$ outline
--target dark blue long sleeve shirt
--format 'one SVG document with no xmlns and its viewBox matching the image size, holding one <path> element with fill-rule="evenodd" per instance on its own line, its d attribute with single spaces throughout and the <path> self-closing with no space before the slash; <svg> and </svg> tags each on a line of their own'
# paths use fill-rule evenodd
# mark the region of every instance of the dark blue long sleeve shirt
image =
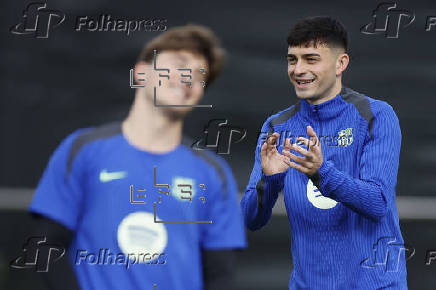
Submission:
<svg viewBox="0 0 436 290">
<path fill-rule="evenodd" d="M 283 190 L 285 203 L 291 230 L 291 246 L 294 268 L 289 284 L 289 289 L 386 289 L 407 289 L 405 249 L 400 227 L 395 198 L 395 192 L 401 142 L 401 133 L 397 116 L 390 105 L 385 102 L 371 98 L 344 87 L 335 98 L 318 105 L 310 105 L 306 100 L 301 100 L 295 105 L 268 118 L 264 124 L 258 142 L 255 155 L 255 163 L 241 205 L 247 227 L 252 230 L 257 230 L 268 222 L 279 192 Z M 280 153 L 283 148 L 284 138 L 291 138 L 291 143 L 295 143 L 298 136 L 307 137 L 307 125 L 312 126 L 320 140 L 324 160 L 316 176 L 309 178 L 304 174 L 292 168 L 282 173 L 267 176 L 261 171 L 260 150 L 268 134 L 275 132 L 280 134 L 277 148 Z"/>
</svg>

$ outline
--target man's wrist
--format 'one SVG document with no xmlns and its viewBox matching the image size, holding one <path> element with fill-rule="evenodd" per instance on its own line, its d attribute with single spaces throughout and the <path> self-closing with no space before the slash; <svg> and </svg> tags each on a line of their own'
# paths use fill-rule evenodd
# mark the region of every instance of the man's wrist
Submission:
<svg viewBox="0 0 436 290">
<path fill-rule="evenodd" d="M 308 175 L 309 178 L 315 186 L 319 189 L 320 185 L 321 177 L 319 173 L 319 170 L 317 171 L 312 175 Z"/>
<path fill-rule="evenodd" d="M 287 171 L 284 171 L 284 172 L 268 175 L 264 173 L 262 173 L 262 177 L 265 183 L 273 187 L 274 188 L 279 188 L 279 190 L 282 190 L 284 184 L 284 180 Z"/>
<path fill-rule="evenodd" d="M 285 172 L 268 175 L 262 172 L 261 178 L 257 185 L 258 198 L 258 202 L 259 208 L 263 208 L 263 204 L 273 204 L 277 197 L 279 192 L 283 189 L 284 185 L 284 179 L 286 174 L 286 170 Z M 268 194 L 263 194 L 265 190 Z"/>
<path fill-rule="evenodd" d="M 265 180 L 274 181 L 282 179 L 285 177 L 287 171 L 284 171 L 284 172 L 269 174 L 265 174 L 267 173 L 262 172 L 262 175 Z"/>
</svg>

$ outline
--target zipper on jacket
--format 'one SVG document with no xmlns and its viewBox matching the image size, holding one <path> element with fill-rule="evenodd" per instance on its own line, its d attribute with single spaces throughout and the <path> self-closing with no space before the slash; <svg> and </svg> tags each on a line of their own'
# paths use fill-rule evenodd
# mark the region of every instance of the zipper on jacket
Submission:
<svg viewBox="0 0 436 290">
<path fill-rule="evenodd" d="M 319 127 L 319 132 L 315 132 L 318 137 L 319 140 L 320 136 L 322 136 L 322 123 L 319 116 L 319 109 L 318 105 L 314 105 L 314 110 L 316 115 L 318 119 Z"/>
</svg>

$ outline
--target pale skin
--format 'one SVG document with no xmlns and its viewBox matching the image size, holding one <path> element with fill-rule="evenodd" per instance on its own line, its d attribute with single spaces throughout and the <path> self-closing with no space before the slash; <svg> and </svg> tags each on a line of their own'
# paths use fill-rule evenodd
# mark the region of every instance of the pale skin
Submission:
<svg viewBox="0 0 436 290">
<path fill-rule="evenodd" d="M 343 71 L 347 68 L 349 61 L 349 57 L 342 48 L 331 47 L 319 43 L 316 47 L 312 44 L 308 46 L 288 47 L 288 75 L 291 82 L 294 86 L 297 97 L 301 99 L 305 99 L 309 104 L 316 105 L 323 103 L 334 98 L 340 91 L 342 87 L 341 79 Z M 310 177 L 316 174 L 324 161 L 321 148 L 321 143 L 318 138 L 316 133 L 311 126 L 307 126 L 307 133 L 309 139 L 301 137 L 297 139 L 300 143 L 309 146 L 307 150 L 296 144 L 290 144 L 290 138 L 286 139 L 281 155 L 276 148 L 276 142 L 280 136 L 277 132 L 270 136 L 261 148 L 261 162 L 263 172 L 267 175 L 271 175 L 284 172 L 291 167 L 305 174 Z M 303 157 L 298 156 L 290 151 L 299 152 Z"/>
<path fill-rule="evenodd" d="M 308 150 L 305 149 L 298 145 L 290 143 L 290 139 L 288 137 L 285 141 L 284 147 L 281 155 L 276 148 L 276 142 L 279 138 L 279 134 L 275 133 L 270 137 L 267 140 L 263 145 L 261 149 L 261 160 L 263 172 L 267 175 L 277 174 L 286 171 L 291 167 L 309 176 L 311 176 L 315 174 L 321 166 L 323 161 L 323 157 L 321 149 L 321 144 L 315 132 L 311 126 L 307 126 L 307 133 L 310 139 L 299 137 L 297 140 L 306 146 L 308 146 Z M 301 157 L 291 153 L 292 150 L 301 154 L 305 157 Z"/>
<path fill-rule="evenodd" d="M 154 106 L 154 93 L 153 88 L 161 80 L 162 84 L 159 88 L 159 94 L 157 98 L 157 104 L 168 105 L 196 105 L 201 99 L 204 93 L 204 89 L 200 82 L 205 77 L 199 73 L 199 69 L 204 68 L 208 69 L 207 61 L 202 55 L 194 54 L 185 50 L 177 51 L 164 51 L 158 54 L 157 59 L 157 68 L 170 68 L 170 79 L 159 77 L 159 73 L 166 74 L 166 72 L 153 70 L 153 63 L 140 62 L 136 64 L 134 72 L 137 83 L 146 87 L 136 89 L 134 102 L 127 117 L 122 124 L 122 130 L 123 134 L 130 144 L 138 149 L 154 153 L 165 153 L 173 150 L 181 143 L 184 116 L 192 110 L 192 107 L 158 107 Z M 180 82 L 185 79 L 181 75 L 177 68 L 188 68 L 192 69 L 192 85 L 191 89 L 187 84 Z M 138 75 L 138 73 L 145 73 L 145 75 Z M 140 81 L 140 79 L 145 79 L 145 81 Z"/>
</svg>

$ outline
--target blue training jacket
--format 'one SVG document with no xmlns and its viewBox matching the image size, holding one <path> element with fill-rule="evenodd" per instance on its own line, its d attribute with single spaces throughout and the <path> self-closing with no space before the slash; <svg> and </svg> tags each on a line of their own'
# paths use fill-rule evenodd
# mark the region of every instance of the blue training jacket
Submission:
<svg viewBox="0 0 436 290">
<path fill-rule="evenodd" d="M 255 163 L 241 203 L 246 225 L 250 230 L 257 230 L 268 222 L 279 193 L 282 189 L 291 231 L 291 249 L 294 268 L 289 281 L 289 289 L 372 289 L 407 289 L 405 247 L 399 224 L 399 219 L 395 199 L 395 192 L 401 142 L 401 133 L 397 116 L 390 105 L 383 101 L 373 99 L 350 89 L 344 87 L 336 97 L 319 105 L 311 105 L 303 99 L 296 104 L 268 118 L 262 128 L 255 153 Z M 298 170 L 290 168 L 285 172 L 268 176 L 262 172 L 260 150 L 268 135 L 276 132 L 280 133 L 278 152 L 282 151 L 285 138 L 291 138 L 291 143 L 295 143 L 298 136 L 307 137 L 307 125 L 311 125 L 321 142 L 323 161 L 316 180 L 312 180 Z"/>
<path fill-rule="evenodd" d="M 181 144 L 171 151 L 160 153 L 146 151 L 131 144 L 122 131 L 121 122 L 114 122 L 94 128 L 83 128 L 75 131 L 62 141 L 53 154 L 39 183 L 30 208 L 31 212 L 38 213 L 59 223 L 71 230 L 74 234 L 69 250 L 71 264 L 82 290 L 119 289 L 128 290 L 147 289 L 174 290 L 200 290 L 204 288 L 202 251 L 212 251 L 245 248 L 246 241 L 242 218 L 237 201 L 237 185 L 230 167 L 222 158 L 208 151 L 193 150 L 190 146 L 192 142 Z"/>
</svg>

